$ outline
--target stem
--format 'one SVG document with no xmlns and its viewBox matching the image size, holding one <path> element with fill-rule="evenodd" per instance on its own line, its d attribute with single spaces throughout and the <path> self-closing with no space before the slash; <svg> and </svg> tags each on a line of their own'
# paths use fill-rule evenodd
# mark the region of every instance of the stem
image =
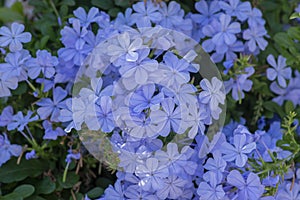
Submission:
<svg viewBox="0 0 300 200">
<path fill-rule="evenodd" d="M 70 162 L 67 162 L 67 164 L 63 174 L 63 180 L 61 181 L 66 182 L 67 175 L 68 169 Z"/>
<path fill-rule="evenodd" d="M 59 26 L 63 25 L 62 24 L 61 21 L 61 17 L 60 17 L 58 12 L 52 0 L 49 0 L 49 2 L 51 6 L 52 7 L 55 14 L 57 18 Z"/>
</svg>

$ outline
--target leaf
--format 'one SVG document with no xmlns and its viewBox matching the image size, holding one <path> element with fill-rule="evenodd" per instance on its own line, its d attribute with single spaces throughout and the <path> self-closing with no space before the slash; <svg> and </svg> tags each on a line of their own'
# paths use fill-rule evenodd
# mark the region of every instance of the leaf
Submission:
<svg viewBox="0 0 300 200">
<path fill-rule="evenodd" d="M 71 172 L 69 171 L 67 175 L 66 181 L 64 182 L 63 183 L 62 178 L 63 176 L 61 175 L 57 177 L 57 180 L 60 186 L 65 189 L 72 188 L 77 182 L 78 184 L 79 178 L 80 180 L 79 174 L 78 176 L 75 172 Z"/>
<path fill-rule="evenodd" d="M 300 18 L 300 13 L 296 12 L 292 14 L 289 19 L 293 19 Z"/>
<path fill-rule="evenodd" d="M 40 49 L 44 49 L 50 37 L 48 36 L 50 35 L 46 35 L 41 39 L 40 44 Z"/>
<path fill-rule="evenodd" d="M 28 88 L 27 83 L 26 82 L 23 82 L 19 83 L 19 84 L 17 89 L 12 91 L 12 94 L 15 95 L 21 95 L 25 93 L 26 93 L 26 92 Z"/>
<path fill-rule="evenodd" d="M 88 197 L 92 199 L 98 198 L 103 194 L 104 190 L 105 189 L 98 187 L 96 187 L 94 188 L 87 193 Z"/>
<path fill-rule="evenodd" d="M 60 6 L 61 5 L 74 6 L 75 5 L 75 1 L 73 0 L 63 0 L 60 2 Z"/>
<path fill-rule="evenodd" d="M 284 109 L 286 114 L 287 112 L 287 114 L 294 110 L 294 106 L 292 102 L 290 101 L 286 101 L 284 104 Z"/>
<path fill-rule="evenodd" d="M 121 13 L 121 10 L 119 8 L 115 7 L 110 9 L 109 8 L 108 14 L 113 17 L 116 17 L 117 16 L 120 11 Z"/>
<path fill-rule="evenodd" d="M 23 21 L 23 15 L 22 15 L 18 12 L 12 10 L 12 9 L 4 7 L 3 7 L 1 8 L 0 9 L 0 21 L 5 22 L 3 23 L 18 21 Z"/>
<path fill-rule="evenodd" d="M 130 4 L 129 0 L 116 0 L 114 1 L 116 5 L 122 7 L 126 8 L 130 6 Z"/>
<path fill-rule="evenodd" d="M 18 166 L 16 163 L 16 158 L 10 160 L 6 163 L 0 168 L 0 183 L 10 183 L 23 180 L 28 177 L 35 177 L 39 175 L 45 171 L 49 168 L 48 164 L 49 163 L 44 160 L 22 160 L 20 164 Z"/>
<path fill-rule="evenodd" d="M 11 6 L 11 10 L 17 12 L 22 15 L 23 15 L 23 6 L 21 2 L 16 2 Z"/>
<path fill-rule="evenodd" d="M 55 189 L 56 188 L 56 184 L 48 177 L 44 177 L 44 179 L 40 181 L 35 184 L 36 192 L 35 194 L 48 194 L 52 193 Z"/>
<path fill-rule="evenodd" d="M 16 193 L 24 198 L 28 197 L 34 193 L 35 189 L 32 185 L 27 184 L 23 184 L 25 185 L 22 185 L 18 187 L 14 190 L 14 193 Z"/>
<path fill-rule="evenodd" d="M 293 41 L 289 38 L 288 34 L 283 32 L 279 32 L 281 33 L 277 33 L 274 37 L 275 42 L 282 46 L 286 48 L 289 48 L 289 46 L 293 46 L 294 45 Z"/>
<path fill-rule="evenodd" d="M 282 118 L 286 115 L 285 114 L 282 108 L 276 103 L 272 101 L 266 101 L 268 102 L 264 102 L 263 107 L 269 111 L 274 112 L 280 115 L 281 119 Z"/>
<path fill-rule="evenodd" d="M 109 10 L 109 9 L 114 7 L 114 4 L 112 0 L 92 0 L 91 3 L 93 5 L 105 10 Z"/>
<path fill-rule="evenodd" d="M 287 32 L 290 37 L 294 39 L 300 40 L 300 28 L 298 27 L 293 27 L 289 28 Z"/>
</svg>

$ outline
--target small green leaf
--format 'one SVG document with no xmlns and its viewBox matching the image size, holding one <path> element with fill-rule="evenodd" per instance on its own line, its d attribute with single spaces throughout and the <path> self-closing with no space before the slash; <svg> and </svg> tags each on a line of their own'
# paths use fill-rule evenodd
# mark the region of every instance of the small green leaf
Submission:
<svg viewBox="0 0 300 200">
<path fill-rule="evenodd" d="M 113 17 L 116 17 L 117 16 L 120 11 L 121 13 L 121 10 L 119 8 L 115 7 L 110 9 L 109 8 L 108 14 Z"/>
<path fill-rule="evenodd" d="M 300 18 L 300 13 L 298 12 L 296 12 L 292 14 L 289 19 L 293 19 Z"/>
<path fill-rule="evenodd" d="M 12 9 L 4 7 L 0 8 L 0 21 L 5 22 L 3 23 L 18 21 L 23 21 L 23 16 L 18 12 L 12 10 Z"/>
<path fill-rule="evenodd" d="M 35 189 L 32 185 L 27 184 L 23 184 L 25 185 L 22 185 L 18 187 L 14 190 L 14 193 L 16 193 L 22 197 L 24 198 L 28 197 L 34 193 Z"/>
<path fill-rule="evenodd" d="M 289 46 L 293 46 L 294 44 L 294 43 L 289 37 L 287 33 L 281 32 L 279 33 L 277 33 L 274 37 L 275 42 L 279 44 L 281 46 L 286 47 L 284 48 L 289 48 Z"/>
<path fill-rule="evenodd" d="M 28 177 L 35 177 L 39 175 L 45 171 L 49 168 L 48 163 L 47 161 L 43 160 L 22 160 L 20 164 L 18 166 L 16 163 L 16 158 L 13 158 L 3 165 L 0 169 L 0 183 L 10 183 L 23 180 Z"/>
<path fill-rule="evenodd" d="M 112 0 L 92 0 L 91 3 L 93 5 L 105 10 L 108 10 L 114 7 L 114 4 Z"/>
<path fill-rule="evenodd" d="M 116 5 L 122 7 L 126 8 L 130 6 L 130 4 L 129 0 L 116 0 L 114 1 Z"/>
<path fill-rule="evenodd" d="M 80 179 L 79 175 L 78 175 L 74 172 L 70 172 L 70 170 L 67 174 L 66 180 L 64 183 L 62 180 L 62 175 L 58 176 L 57 179 L 58 182 L 61 187 L 65 189 L 72 188 L 77 182 L 78 184 L 79 179 Z"/>
<path fill-rule="evenodd" d="M 94 188 L 87 193 L 88 197 L 92 199 L 98 198 L 103 194 L 104 190 L 105 189 L 98 187 L 96 187 Z"/>
<path fill-rule="evenodd" d="M 290 101 L 286 101 L 284 105 L 285 114 L 286 112 L 287 114 L 294 110 L 294 106 L 292 102 Z"/>
<path fill-rule="evenodd" d="M 52 193 L 55 189 L 56 188 L 56 184 L 48 177 L 44 177 L 43 180 L 40 181 L 35 184 L 36 192 L 36 194 L 48 194 Z"/>
<path fill-rule="evenodd" d="M 23 15 L 23 6 L 21 2 L 16 2 L 11 6 L 11 10 L 16 12 L 22 15 Z"/>
<path fill-rule="evenodd" d="M 21 95 L 27 92 L 28 87 L 26 82 L 23 82 L 19 83 L 19 84 L 17 89 L 12 91 L 12 94 L 15 95 Z"/>
</svg>

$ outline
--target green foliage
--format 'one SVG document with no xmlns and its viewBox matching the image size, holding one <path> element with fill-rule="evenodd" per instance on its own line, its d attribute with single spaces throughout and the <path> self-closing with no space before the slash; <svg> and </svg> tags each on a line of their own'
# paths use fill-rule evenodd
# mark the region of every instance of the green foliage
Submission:
<svg viewBox="0 0 300 200">
<path fill-rule="evenodd" d="M 34 177 L 38 176 L 48 169 L 49 169 L 49 166 L 46 160 L 25 160 L 25 159 L 20 162 L 20 164 L 16 165 L 16 159 L 11 159 L 0 168 L 0 183 L 11 183 L 17 181 L 21 181 L 28 177 Z"/>
</svg>

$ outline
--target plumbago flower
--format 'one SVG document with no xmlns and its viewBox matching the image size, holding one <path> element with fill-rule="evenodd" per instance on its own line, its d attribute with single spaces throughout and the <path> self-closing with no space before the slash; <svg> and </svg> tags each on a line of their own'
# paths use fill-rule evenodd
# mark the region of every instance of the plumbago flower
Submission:
<svg viewBox="0 0 300 200">
<path fill-rule="evenodd" d="M 36 136 L 38 141 L 45 140 L 40 148 L 30 147 L 24 157 L 28 160 L 50 155 L 53 148 L 69 144 L 69 149 L 66 154 L 65 175 L 73 161 L 79 160 L 77 170 L 91 157 L 82 156 L 82 148 L 78 146 L 77 131 L 80 139 L 86 136 L 105 136 L 107 140 L 99 146 L 99 140 L 83 142 L 88 150 L 108 145 L 112 147 L 108 157 L 116 156 L 114 162 L 108 167 L 118 170 L 116 182 L 108 187 L 99 199 L 107 200 L 140 199 L 177 199 L 188 200 L 192 199 L 209 200 L 232 199 L 249 200 L 299 199 L 299 188 L 300 172 L 299 168 L 293 175 L 292 169 L 281 182 L 275 171 L 264 173 L 257 173 L 262 163 L 254 167 L 253 162 L 263 158 L 265 163 L 272 165 L 273 159 L 282 162 L 290 157 L 293 153 L 275 145 L 285 137 L 281 128 L 282 123 L 275 117 L 270 120 L 270 113 L 257 122 L 259 130 L 251 133 L 245 125 L 250 123 L 242 119 L 238 122 L 232 121 L 221 130 L 218 126 L 212 133 L 216 135 L 209 135 L 210 125 L 222 120 L 221 113 L 225 103 L 224 87 L 227 93 L 231 92 L 234 100 L 245 98 L 245 92 L 249 92 L 256 80 L 253 67 L 240 68 L 236 69 L 235 62 L 241 54 L 251 54 L 252 58 L 267 47 L 265 23 L 259 8 L 252 8 L 249 2 L 240 0 L 214 1 L 201 0 L 195 3 L 196 13 L 185 14 L 179 4 L 173 1 L 157 4 L 150 0 L 136 3 L 123 14 L 119 13 L 114 21 L 108 14 L 94 7 L 87 11 L 82 8 L 76 9 L 66 25 L 61 30 L 61 38 L 62 48 L 58 50 L 58 55 L 53 51 L 37 50 L 35 59 L 27 50 L 22 49 L 22 43 L 28 42 L 30 33 L 23 33 L 24 26 L 13 23 L 10 29 L 6 27 L 0 28 L 0 45 L 9 48 L 0 50 L 0 95 L 2 104 L 16 100 L 13 104 L 14 108 L 1 104 L 0 126 L 1 130 L 12 131 L 16 129 L 23 134 L 25 128 L 33 142 Z M 286 68 L 285 59 L 279 55 L 277 64 L 274 57 L 270 55 L 267 60 L 272 67 L 266 70 L 266 77 L 273 82 L 270 87 L 275 96 L 273 101 L 282 106 L 286 100 L 292 101 L 295 107 L 300 105 L 299 73 L 295 71 L 293 78 L 290 68 Z M 195 63 L 201 54 L 196 47 L 190 35 L 201 37 L 204 50 L 210 53 L 213 60 L 224 63 L 229 80 L 223 85 L 220 79 L 211 74 L 207 77 L 202 72 L 209 68 L 207 63 Z M 12 156 L 21 156 L 21 146 L 10 143 L 5 133 L 0 138 L 0 167 Z M 25 117 L 22 111 L 12 112 L 22 103 L 14 97 L 7 97 L 19 85 L 28 83 L 33 92 L 23 91 L 21 87 L 13 93 L 20 94 L 20 99 L 25 99 L 24 104 L 33 99 L 32 107 Z M 29 133 L 39 128 L 43 129 L 41 134 Z M 167 29 L 175 29 L 185 34 L 178 33 Z M 201 76 L 197 75 L 200 67 Z M 73 89 L 73 97 L 69 96 Z M 71 133 L 65 138 L 66 132 Z M 258 69 L 257 74 L 262 75 Z"/>
<path fill-rule="evenodd" d="M 194 4 L 196 9 L 201 14 L 192 14 L 191 18 L 197 26 L 193 29 L 197 29 L 200 34 L 193 34 L 196 35 L 200 35 L 204 40 L 202 44 L 205 51 L 211 53 L 213 61 L 218 62 L 222 62 L 226 53 L 225 60 L 235 59 L 239 56 L 237 53 L 253 54 L 257 55 L 260 50 L 265 50 L 268 43 L 265 39 L 267 36 L 267 32 L 264 26 L 265 22 L 262 17 L 260 10 L 256 8 L 252 8 L 250 2 L 241 2 L 240 0 L 218 1 L 211 1 L 209 2 L 202 0 Z"/>
<path fill-rule="evenodd" d="M 22 43 L 27 43 L 31 41 L 31 34 L 27 32 L 23 32 L 25 28 L 26 27 L 22 24 L 16 23 L 12 23 L 11 28 L 10 30 L 9 28 L 4 26 L 0 28 L 0 45 L 1 47 L 5 47 L 9 45 L 9 49 L 11 52 L 15 52 L 21 50 L 23 46 Z"/>
<path fill-rule="evenodd" d="M 268 68 L 267 71 L 267 78 L 272 81 L 273 81 L 276 79 L 281 87 L 285 88 L 287 86 L 286 79 L 290 79 L 292 74 L 292 71 L 290 67 L 286 68 L 286 59 L 280 55 L 278 58 L 278 62 L 277 64 L 273 55 L 269 55 L 267 58 L 268 63 L 274 68 Z"/>
<path fill-rule="evenodd" d="M 5 163 L 12 157 L 10 156 L 14 156 L 16 157 L 20 155 L 22 151 L 22 147 L 20 145 L 12 144 L 10 142 L 6 134 L 5 133 L 2 135 L 0 135 L 0 167 Z"/>
</svg>

